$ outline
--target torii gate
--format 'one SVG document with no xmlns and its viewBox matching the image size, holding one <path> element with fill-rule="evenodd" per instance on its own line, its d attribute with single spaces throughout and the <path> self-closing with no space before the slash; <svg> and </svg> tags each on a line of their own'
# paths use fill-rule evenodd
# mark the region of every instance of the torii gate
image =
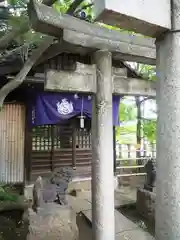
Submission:
<svg viewBox="0 0 180 240">
<path fill-rule="evenodd" d="M 92 198 L 93 240 L 114 240 L 114 194 L 113 171 L 113 144 L 112 121 L 112 96 L 114 85 L 112 78 L 112 58 L 118 60 L 118 59 L 134 61 L 152 64 L 156 63 L 158 74 L 157 98 L 158 108 L 158 115 L 157 158 L 157 178 L 156 223 L 156 240 L 176 240 L 180 238 L 180 191 L 179 187 L 180 181 L 180 155 L 178 149 L 180 145 L 180 32 L 180 0 L 153 0 L 149 1 L 135 0 L 124 0 L 122 5 L 118 0 L 95 0 L 96 17 L 112 24 L 116 24 L 118 18 L 118 23 L 125 28 L 144 34 L 156 37 L 156 42 L 151 38 L 132 36 L 133 35 L 106 29 L 66 15 L 58 13 L 51 8 L 41 4 L 37 4 L 35 0 L 31 0 L 29 10 L 30 16 L 34 29 L 41 32 L 58 37 L 62 37 L 64 41 L 81 47 L 81 51 L 86 46 L 86 51 L 93 56 L 93 60 L 96 65 L 96 72 L 95 87 L 90 83 L 86 84 L 86 90 L 91 89 L 94 94 L 93 99 L 92 137 L 93 145 L 92 184 Z M 62 86 L 59 82 L 59 91 L 65 91 L 79 88 L 79 84 L 70 82 L 76 87 L 71 88 L 69 84 Z M 83 92 L 83 87 L 79 90 Z"/>
</svg>

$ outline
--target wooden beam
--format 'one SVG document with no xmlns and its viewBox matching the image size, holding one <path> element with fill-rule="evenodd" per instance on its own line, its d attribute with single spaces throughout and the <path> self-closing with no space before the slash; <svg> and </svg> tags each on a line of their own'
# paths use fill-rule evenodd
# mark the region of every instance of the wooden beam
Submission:
<svg viewBox="0 0 180 240">
<path fill-rule="evenodd" d="M 116 174 L 117 168 L 116 170 L 117 165 L 116 158 L 116 128 L 117 127 L 113 126 L 113 152 L 114 166 L 114 175 Z"/>
<path fill-rule="evenodd" d="M 73 130 L 72 128 L 72 163 L 73 169 L 76 169 L 76 142 L 77 132 L 76 128 L 75 121 L 73 121 L 72 126 Z"/>
<path fill-rule="evenodd" d="M 122 61 L 124 54 L 125 60 L 134 61 L 136 56 L 139 62 L 155 64 L 156 52 L 154 43 L 154 39 L 141 36 L 135 36 L 132 34 L 125 33 L 118 31 L 105 28 L 97 24 L 93 24 L 73 17 L 68 15 L 59 13 L 52 8 L 36 2 L 36 0 L 31 0 L 29 6 L 29 16 L 32 23 L 33 28 L 37 31 L 57 37 L 62 36 L 62 29 L 64 29 L 63 35 L 65 41 L 78 45 L 91 48 L 94 50 L 105 48 L 112 52 L 117 52 L 121 53 Z"/>
</svg>

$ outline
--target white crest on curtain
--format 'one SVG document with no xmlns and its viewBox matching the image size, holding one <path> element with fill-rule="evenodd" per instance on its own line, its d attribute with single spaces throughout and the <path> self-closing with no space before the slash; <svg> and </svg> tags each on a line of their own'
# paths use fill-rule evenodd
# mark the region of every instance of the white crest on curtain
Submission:
<svg viewBox="0 0 180 240">
<path fill-rule="evenodd" d="M 67 115 L 73 112 L 74 108 L 73 107 L 73 103 L 68 101 L 67 99 L 62 99 L 62 101 L 57 103 L 57 105 L 56 103 L 58 113 L 62 115 Z"/>
</svg>

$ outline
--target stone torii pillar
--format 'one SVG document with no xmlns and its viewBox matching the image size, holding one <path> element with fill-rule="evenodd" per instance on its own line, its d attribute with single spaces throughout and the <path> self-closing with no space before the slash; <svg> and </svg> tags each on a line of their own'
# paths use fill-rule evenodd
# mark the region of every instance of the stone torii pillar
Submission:
<svg viewBox="0 0 180 240">
<path fill-rule="evenodd" d="M 93 236 L 93 240 L 115 240 L 114 213 L 114 182 L 113 149 L 113 134 L 112 105 L 112 60 L 111 53 L 105 50 L 98 50 L 94 55 L 94 59 L 96 64 L 97 84 L 97 91 L 93 97 L 92 131 L 92 151 L 93 155 L 92 168 L 92 218 Z"/>
<path fill-rule="evenodd" d="M 157 96 L 158 112 L 157 135 L 157 169 L 156 214 L 156 240 L 176 240 L 180 239 L 180 149 L 180 75 L 180 0 L 173 0 L 171 5 L 172 15 L 172 30 L 166 33 L 160 38 L 156 40 L 157 52 L 157 75 L 158 81 Z"/>
</svg>

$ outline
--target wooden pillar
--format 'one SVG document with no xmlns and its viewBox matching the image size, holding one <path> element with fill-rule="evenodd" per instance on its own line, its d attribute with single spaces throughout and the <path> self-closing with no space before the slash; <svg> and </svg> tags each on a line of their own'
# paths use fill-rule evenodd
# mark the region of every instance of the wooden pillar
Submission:
<svg viewBox="0 0 180 240">
<path fill-rule="evenodd" d="M 156 194 L 156 240 L 175 240 L 180 239 L 180 164 L 180 151 L 179 153 L 180 145 L 180 29 L 180 4 L 179 0 L 171 0 L 172 8 L 172 31 L 166 33 L 156 41 L 157 51 L 157 104 L 158 110 L 157 133 L 157 171 Z"/>
<path fill-rule="evenodd" d="M 116 130 L 114 125 L 113 128 L 113 149 L 114 163 L 114 176 L 116 173 Z"/>
<path fill-rule="evenodd" d="M 72 163 L 73 169 L 76 169 L 76 129 L 75 122 L 74 120 L 73 124 L 72 128 L 73 126 L 72 137 Z"/>
<path fill-rule="evenodd" d="M 114 215 L 114 186 L 113 141 L 113 132 L 112 109 L 112 60 L 111 53 L 105 50 L 100 50 L 95 53 L 94 57 L 96 65 L 97 81 L 97 93 L 93 97 L 92 129 L 92 152 L 93 156 L 92 163 L 92 220 L 93 240 L 115 240 Z"/>
<path fill-rule="evenodd" d="M 54 125 L 51 125 L 51 171 L 53 171 L 55 167 L 54 164 Z"/>
</svg>

